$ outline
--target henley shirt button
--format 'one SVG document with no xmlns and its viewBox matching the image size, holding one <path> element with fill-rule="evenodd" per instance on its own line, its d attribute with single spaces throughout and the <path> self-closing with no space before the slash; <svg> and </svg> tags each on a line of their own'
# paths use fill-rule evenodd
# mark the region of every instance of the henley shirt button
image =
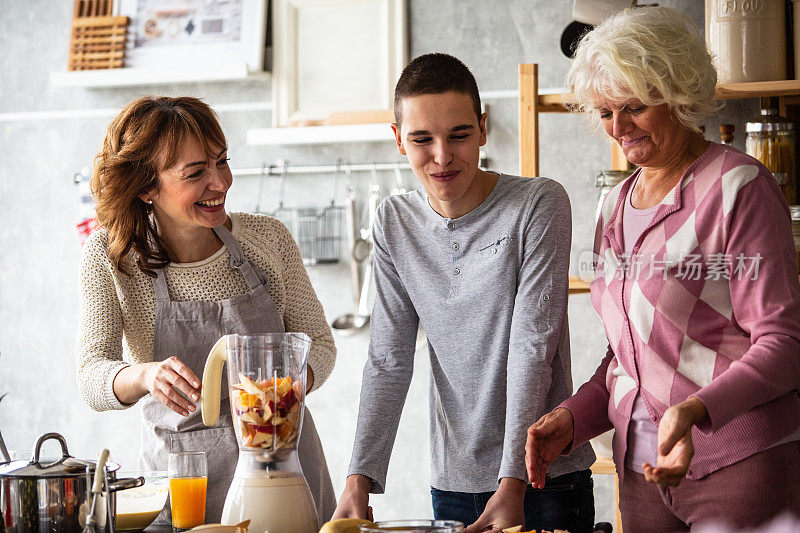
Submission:
<svg viewBox="0 0 800 533">
<path fill-rule="evenodd" d="M 461 271 L 460 270 L 459 268 L 455 268 L 453 271 L 454 276 L 455 275 L 459 275 Z"/>
<path fill-rule="evenodd" d="M 497 248 L 493 248 L 492 251 L 493 254 L 497 254 Z"/>
<path fill-rule="evenodd" d="M 451 222 L 447 224 L 448 229 L 450 230 L 454 230 L 455 228 L 455 223 Z"/>
<path fill-rule="evenodd" d="M 458 250 L 460 247 L 458 243 L 453 243 L 452 248 L 454 250 Z"/>
</svg>

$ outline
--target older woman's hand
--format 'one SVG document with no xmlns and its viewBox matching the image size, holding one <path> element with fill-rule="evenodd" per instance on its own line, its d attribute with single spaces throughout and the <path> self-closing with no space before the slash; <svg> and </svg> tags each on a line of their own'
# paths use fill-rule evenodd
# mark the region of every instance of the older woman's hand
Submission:
<svg viewBox="0 0 800 533">
<path fill-rule="evenodd" d="M 666 486 L 677 486 L 684 477 L 688 469 L 694 453 L 694 448 L 691 435 L 691 427 L 707 419 L 708 413 L 703 403 L 695 397 L 691 397 L 685 401 L 668 408 L 665 412 L 659 424 L 657 468 L 647 463 L 643 463 L 643 469 L 646 480 Z"/>
<path fill-rule="evenodd" d="M 537 422 L 530 426 L 527 432 L 526 453 L 525 459 L 527 472 L 531 485 L 535 488 L 544 488 L 546 472 L 549 466 L 573 440 L 574 430 L 574 422 L 572 413 L 567 408 L 557 408 L 540 418 Z"/>
</svg>

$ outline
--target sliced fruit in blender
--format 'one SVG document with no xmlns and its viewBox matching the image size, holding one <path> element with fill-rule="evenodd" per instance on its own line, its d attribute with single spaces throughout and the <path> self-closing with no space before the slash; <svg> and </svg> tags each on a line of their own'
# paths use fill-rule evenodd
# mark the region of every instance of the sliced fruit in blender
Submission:
<svg viewBox="0 0 800 533">
<path fill-rule="evenodd" d="M 240 382 L 231 385 L 231 396 L 234 408 L 234 414 L 243 446 L 262 449 L 283 448 L 290 445 L 296 440 L 303 389 L 301 381 L 294 381 L 288 377 L 255 381 L 240 373 Z"/>
</svg>

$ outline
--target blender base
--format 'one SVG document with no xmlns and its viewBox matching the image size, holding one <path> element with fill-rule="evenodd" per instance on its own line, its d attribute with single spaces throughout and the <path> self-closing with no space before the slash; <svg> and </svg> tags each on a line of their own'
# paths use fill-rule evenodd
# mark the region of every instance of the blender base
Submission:
<svg viewBox="0 0 800 533">
<path fill-rule="evenodd" d="M 222 524 L 236 524 L 246 520 L 250 520 L 249 532 L 258 533 L 317 533 L 319 528 L 315 504 L 307 483 L 304 477 L 295 476 L 293 477 L 261 478 L 246 478 L 234 477 L 226 497 L 221 520 Z"/>
</svg>

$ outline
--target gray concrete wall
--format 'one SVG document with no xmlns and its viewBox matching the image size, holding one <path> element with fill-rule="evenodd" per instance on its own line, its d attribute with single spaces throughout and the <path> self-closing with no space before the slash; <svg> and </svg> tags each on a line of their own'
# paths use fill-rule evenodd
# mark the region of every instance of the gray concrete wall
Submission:
<svg viewBox="0 0 800 533">
<path fill-rule="evenodd" d="M 29 449 L 38 434 L 54 430 L 66 435 L 72 454 L 89 458 L 104 446 L 125 466 L 134 466 L 139 441 L 137 408 L 124 412 L 92 413 L 78 398 L 73 360 L 77 326 L 77 283 L 80 248 L 75 228 L 78 214 L 78 192 L 72 181 L 73 172 L 89 164 L 115 111 L 136 96 L 147 94 L 190 95 L 202 97 L 215 106 L 233 103 L 261 103 L 270 101 L 269 80 L 110 89 L 60 89 L 49 86 L 49 73 L 66 69 L 71 2 L 46 0 L 1 0 L 0 9 L 0 274 L 0 392 L 10 393 L 0 404 L 0 428 L 10 448 Z M 571 2 L 564 0 L 410 0 L 409 7 L 410 57 L 439 50 L 459 56 L 473 71 L 482 91 L 517 89 L 517 63 L 534 61 L 540 64 L 540 88 L 561 87 L 570 62 L 557 50 L 560 32 L 570 19 Z M 559 180 L 568 190 L 573 206 L 573 267 L 579 253 L 590 248 L 596 199 L 594 177 L 609 164 L 607 143 L 601 136 L 588 133 L 579 118 L 564 114 L 541 115 L 541 174 Z M 427 408 L 428 366 L 426 354 L 420 352 L 391 463 L 386 495 L 372 498 L 377 518 L 430 517 Z M 369 335 L 365 331 L 355 337 L 337 338 L 339 357 L 333 376 L 308 402 L 321 433 L 337 494 L 342 490 L 352 444 L 361 374 Z M 246 129 L 271 125 L 269 111 L 222 112 L 222 125 L 228 137 L 232 168 L 253 167 L 282 158 L 297 164 L 331 163 L 340 157 L 352 163 L 402 161 L 390 143 L 288 147 L 247 146 L 245 140 Z M 585 295 L 572 296 L 569 309 L 573 351 L 574 383 L 578 385 L 590 377 L 604 352 L 605 338 Z M 518 169 L 516 100 L 488 100 L 489 140 L 486 149 L 491 168 L 514 174 Z M 351 308 L 346 263 L 310 268 L 309 273 L 330 320 Z M 330 176 L 293 177 L 287 194 L 294 204 L 327 202 Z M 736 124 L 738 146 L 743 147 L 744 121 L 758 110 L 756 100 L 727 103 L 718 120 Z M 258 179 L 241 177 L 229 195 L 229 210 L 254 211 Z M 612 495 L 609 480 L 597 479 L 597 519 L 610 519 Z M 702 28 L 702 3 L 692 0 L 659 2 L 688 11 Z M 265 186 L 266 209 L 276 207 L 277 179 L 271 178 Z M 46 113 L 67 110 L 82 111 L 74 117 L 60 120 Z M 708 137 L 717 141 L 717 119 L 707 123 Z M 366 191 L 367 175 L 355 177 L 361 195 Z M 393 176 L 381 175 L 384 193 L 391 189 Z M 98 109 L 111 111 L 96 117 L 87 112 Z M 338 190 L 338 201 L 344 201 L 344 182 Z"/>
</svg>

